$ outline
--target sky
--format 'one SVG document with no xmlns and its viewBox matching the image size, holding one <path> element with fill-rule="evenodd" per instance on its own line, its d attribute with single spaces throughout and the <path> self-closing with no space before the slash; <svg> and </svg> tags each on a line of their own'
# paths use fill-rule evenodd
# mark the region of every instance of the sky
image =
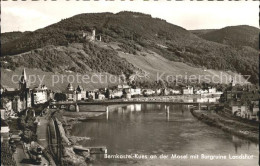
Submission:
<svg viewBox="0 0 260 166">
<path fill-rule="evenodd" d="M 69 1 L 63 0 L 51 1 L 49 0 L 45 1 L 42 0 L 38 1 L 1 1 L 1 32 L 24 31 L 33 31 L 40 28 L 43 28 L 54 23 L 61 21 L 61 19 L 68 18 L 81 13 L 90 13 L 109 12 L 116 13 L 122 11 L 132 11 L 150 14 L 154 17 L 163 19 L 170 23 L 177 25 L 189 30 L 198 29 L 219 29 L 227 26 L 242 25 L 248 25 L 256 27 L 259 27 L 259 1 L 237 1 L 239 2 L 231 1 L 218 2 L 198 1 L 190 1 L 186 0 L 182 1 L 170 1 L 164 0 L 154 1 L 134 0 L 132 1 L 128 0 L 122 1 L 118 0 L 110 1 L 101 0 L 97 1 L 92 0 L 88 1 L 82 1 L 84 0 L 77 1 L 73 0 Z"/>
</svg>

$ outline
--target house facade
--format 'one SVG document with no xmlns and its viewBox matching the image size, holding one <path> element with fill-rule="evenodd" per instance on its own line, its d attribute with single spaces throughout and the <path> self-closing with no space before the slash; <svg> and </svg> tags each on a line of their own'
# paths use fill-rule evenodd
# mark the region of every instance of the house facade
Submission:
<svg viewBox="0 0 260 166">
<path fill-rule="evenodd" d="M 120 98 L 124 95 L 123 94 L 122 90 L 113 90 L 110 95 L 112 99 L 113 98 Z"/>
<path fill-rule="evenodd" d="M 33 103 L 34 105 L 41 104 L 47 102 L 48 98 L 48 96 L 47 87 L 44 85 L 41 86 L 40 84 L 39 87 L 34 88 L 33 91 Z"/>
<path fill-rule="evenodd" d="M 67 101 L 76 101 L 76 92 L 73 87 L 71 83 L 69 83 L 65 91 Z"/>
<path fill-rule="evenodd" d="M 186 95 L 190 95 L 193 94 L 193 87 L 191 86 L 186 86 L 188 87 L 184 87 L 182 90 L 182 94 Z"/>
<path fill-rule="evenodd" d="M 76 100 L 83 100 L 87 99 L 87 96 L 86 91 L 81 87 L 83 86 L 78 85 L 78 87 L 76 89 Z"/>
</svg>

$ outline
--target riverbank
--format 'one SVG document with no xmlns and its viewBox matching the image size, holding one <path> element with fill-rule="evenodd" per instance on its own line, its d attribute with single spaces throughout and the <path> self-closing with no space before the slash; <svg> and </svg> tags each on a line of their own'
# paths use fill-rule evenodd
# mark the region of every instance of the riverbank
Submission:
<svg viewBox="0 0 260 166">
<path fill-rule="evenodd" d="M 80 165 L 85 166 L 88 164 L 84 164 L 86 160 L 87 159 L 82 156 L 78 155 L 73 151 L 73 143 L 69 138 L 67 135 L 66 130 L 67 126 L 69 126 L 66 118 L 64 118 L 63 114 L 65 111 L 61 109 L 55 109 L 55 110 L 52 115 L 52 118 L 57 122 L 58 130 L 60 137 L 62 146 L 61 147 L 62 154 L 61 161 L 62 165 L 69 165 L 76 166 Z M 58 150 L 56 146 L 53 147 L 54 154 L 55 156 L 55 152 L 59 151 Z M 56 140 L 56 135 L 55 138 Z M 55 133 L 54 131 L 53 133 Z M 56 129 L 57 131 L 57 128 Z"/>
<path fill-rule="evenodd" d="M 87 121 L 90 118 L 97 117 L 102 115 L 106 113 L 107 112 L 100 112 L 100 111 L 105 109 L 105 107 L 103 106 L 89 106 L 85 108 L 81 108 L 83 112 L 70 112 L 60 109 L 56 109 L 55 114 L 54 112 L 53 117 L 57 119 L 58 124 L 61 137 L 64 144 L 63 147 L 63 152 L 62 163 L 66 165 L 70 165 L 74 166 L 79 165 L 83 166 L 88 165 L 89 161 L 93 160 L 90 155 L 90 154 L 85 152 L 77 153 L 73 150 L 73 146 L 77 146 L 81 144 L 77 143 L 81 141 L 87 141 L 91 139 L 88 137 L 82 137 L 72 136 L 71 133 L 72 126 L 83 121 Z M 124 106 L 124 104 L 119 104 L 121 105 L 117 105 L 109 106 L 109 111 L 114 111 L 116 108 Z M 86 112 L 90 110 L 93 111 L 93 110 L 98 112 Z"/>
<path fill-rule="evenodd" d="M 253 126 L 250 124 L 233 119 L 222 116 L 214 112 L 213 112 L 198 110 L 191 109 L 191 114 L 198 119 L 207 124 L 221 129 L 224 131 L 249 140 L 255 143 L 259 143 L 259 127 L 257 126 Z"/>
</svg>

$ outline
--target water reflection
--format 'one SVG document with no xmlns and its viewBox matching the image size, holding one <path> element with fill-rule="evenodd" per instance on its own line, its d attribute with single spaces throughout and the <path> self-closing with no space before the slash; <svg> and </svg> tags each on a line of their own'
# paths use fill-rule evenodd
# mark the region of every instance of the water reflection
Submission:
<svg viewBox="0 0 260 166">
<path fill-rule="evenodd" d="M 108 112 L 109 119 L 106 121 L 106 115 L 81 123 L 75 125 L 72 130 L 72 134 L 78 136 L 86 136 L 91 137 L 91 141 L 82 141 L 81 144 L 87 146 L 106 146 L 108 149 L 108 154 L 127 154 L 131 153 L 144 154 L 210 154 L 215 155 L 220 154 L 225 155 L 234 154 L 252 154 L 256 157 L 252 160 L 192 160 L 192 164 L 196 165 L 228 165 L 232 166 L 243 165 L 256 165 L 258 160 L 258 145 L 249 142 L 224 132 L 221 130 L 207 125 L 199 121 L 191 115 L 187 105 L 143 104 L 139 104 L 137 105 L 128 105 Z M 94 156 L 98 158 L 98 160 L 94 162 L 94 165 L 131 165 L 135 162 L 135 165 L 173 165 L 174 163 L 180 165 L 191 165 L 191 160 L 162 160 L 158 159 L 150 160 L 133 160 L 104 159 L 104 156 Z"/>
</svg>

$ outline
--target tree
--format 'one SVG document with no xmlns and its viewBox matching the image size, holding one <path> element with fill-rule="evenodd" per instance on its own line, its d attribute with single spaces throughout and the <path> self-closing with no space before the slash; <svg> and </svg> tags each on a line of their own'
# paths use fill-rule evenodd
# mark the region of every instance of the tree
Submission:
<svg viewBox="0 0 260 166">
<path fill-rule="evenodd" d="M 105 97 L 109 99 L 110 97 L 110 91 L 111 90 L 107 89 L 106 88 Z"/>
<path fill-rule="evenodd" d="M 66 94 L 62 93 L 56 93 L 54 97 L 55 100 L 58 101 L 65 101 L 66 99 Z"/>
</svg>

